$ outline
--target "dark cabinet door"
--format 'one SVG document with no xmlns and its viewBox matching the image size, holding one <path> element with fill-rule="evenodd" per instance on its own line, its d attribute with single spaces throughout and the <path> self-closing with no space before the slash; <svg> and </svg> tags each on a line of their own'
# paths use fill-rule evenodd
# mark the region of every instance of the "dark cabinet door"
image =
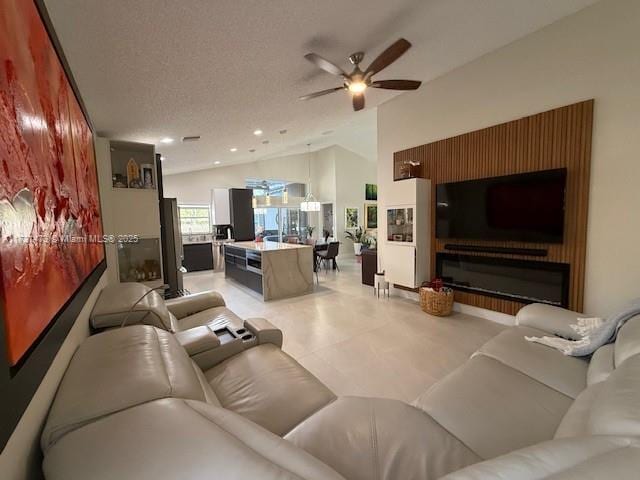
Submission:
<svg viewBox="0 0 640 480">
<path fill-rule="evenodd" d="M 233 230 L 233 238 L 237 241 L 249 241 L 255 239 L 255 235 L 254 218 L 252 205 L 253 189 L 241 189 L 233 188 L 229 189 L 230 203 L 230 217 Z"/>
<path fill-rule="evenodd" d="M 188 272 L 200 271 L 213 269 L 213 258 L 212 243 L 203 243 L 201 244 L 186 244 L 183 246 L 184 254 L 184 258 L 182 263 Z"/>
<path fill-rule="evenodd" d="M 377 271 L 377 250 L 363 250 L 361 255 L 362 265 L 362 283 L 366 285 L 374 286 L 374 276 Z"/>
</svg>

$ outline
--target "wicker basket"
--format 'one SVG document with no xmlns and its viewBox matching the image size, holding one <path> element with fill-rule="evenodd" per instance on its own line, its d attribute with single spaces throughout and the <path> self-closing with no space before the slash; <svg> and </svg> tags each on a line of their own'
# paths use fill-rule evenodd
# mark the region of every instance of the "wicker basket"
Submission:
<svg viewBox="0 0 640 480">
<path fill-rule="evenodd" d="M 447 316 L 451 314 L 453 305 L 454 297 L 453 291 L 441 292 L 443 291 L 438 292 L 426 287 L 421 287 L 419 291 L 420 295 L 420 302 L 422 310 L 427 313 L 436 316 Z"/>
</svg>

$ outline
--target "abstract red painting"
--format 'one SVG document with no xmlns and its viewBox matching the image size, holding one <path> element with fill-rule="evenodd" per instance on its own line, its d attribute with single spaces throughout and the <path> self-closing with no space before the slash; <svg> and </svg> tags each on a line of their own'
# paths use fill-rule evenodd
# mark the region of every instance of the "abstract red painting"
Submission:
<svg viewBox="0 0 640 480">
<path fill-rule="evenodd" d="M 29 0 L 0 0 L 0 295 L 9 365 L 16 365 L 104 257 L 98 187 L 92 133 L 34 3 Z"/>
</svg>

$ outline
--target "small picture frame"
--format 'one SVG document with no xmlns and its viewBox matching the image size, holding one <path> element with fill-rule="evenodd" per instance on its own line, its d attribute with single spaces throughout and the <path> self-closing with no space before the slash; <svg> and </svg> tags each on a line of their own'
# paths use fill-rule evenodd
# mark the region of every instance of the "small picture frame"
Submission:
<svg viewBox="0 0 640 480">
<path fill-rule="evenodd" d="M 365 204 L 364 207 L 365 217 L 364 224 L 366 230 L 373 230 L 377 229 L 377 204 Z"/>
<path fill-rule="evenodd" d="M 377 201 L 377 184 L 365 184 L 365 201 Z"/>
<path fill-rule="evenodd" d="M 137 163 L 132 156 L 127 163 L 126 169 L 127 173 L 127 184 L 128 188 L 141 188 L 140 175 L 140 171 Z"/>
<path fill-rule="evenodd" d="M 141 172 L 141 180 L 143 188 L 148 189 L 155 189 L 153 170 L 153 164 L 142 164 L 140 168 Z"/>
<path fill-rule="evenodd" d="M 354 207 L 345 207 L 345 228 L 346 230 L 358 228 L 359 224 L 359 209 Z"/>
</svg>

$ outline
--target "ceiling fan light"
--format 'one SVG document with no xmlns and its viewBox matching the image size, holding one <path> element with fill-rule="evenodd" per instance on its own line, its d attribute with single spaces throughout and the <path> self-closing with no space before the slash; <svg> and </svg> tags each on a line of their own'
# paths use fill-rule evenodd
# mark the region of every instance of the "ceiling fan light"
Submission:
<svg viewBox="0 0 640 480">
<path fill-rule="evenodd" d="M 282 203 L 284 204 L 288 204 L 288 191 L 286 187 L 285 186 L 282 196 Z"/>
<path fill-rule="evenodd" d="M 365 91 L 367 87 L 366 83 L 361 81 L 355 81 L 357 82 L 352 82 L 348 85 L 348 89 L 351 93 L 358 94 L 359 94 Z"/>
</svg>

